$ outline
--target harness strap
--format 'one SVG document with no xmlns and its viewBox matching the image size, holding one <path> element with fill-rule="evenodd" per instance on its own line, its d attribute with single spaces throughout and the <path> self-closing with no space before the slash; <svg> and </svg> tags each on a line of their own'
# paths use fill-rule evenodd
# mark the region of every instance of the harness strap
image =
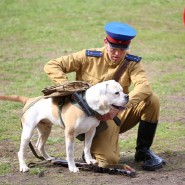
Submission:
<svg viewBox="0 0 185 185">
<path fill-rule="evenodd" d="M 135 177 L 136 175 L 136 174 L 135 170 L 131 169 L 130 168 L 128 165 L 124 164 L 112 164 L 107 166 L 106 168 L 100 167 L 98 165 L 90 164 L 90 165 L 86 163 L 79 162 L 75 162 L 76 165 L 79 169 L 84 170 L 91 171 L 97 173 L 102 173 L 115 174 L 126 175 L 131 177 Z M 68 167 L 68 163 L 67 160 L 61 159 L 57 159 L 52 161 L 52 163 L 55 165 L 63 166 L 64 167 Z"/>
<path fill-rule="evenodd" d="M 72 94 L 73 99 L 79 104 L 81 109 L 89 116 L 93 116 L 98 117 L 101 115 L 99 113 L 90 108 L 86 101 L 85 92 L 84 92 L 80 94 L 77 92 L 76 92 Z"/>
<path fill-rule="evenodd" d="M 38 156 L 38 155 L 35 150 L 30 140 L 29 145 L 29 146 L 31 150 L 35 157 L 41 160 L 45 160 L 45 158 L 41 156 Z"/>
<path fill-rule="evenodd" d="M 62 107 L 63 107 L 65 101 L 65 97 L 64 96 L 61 100 L 60 102 L 59 100 L 58 107 L 58 115 L 61 122 L 64 128 L 65 128 L 65 125 L 61 115 L 62 111 Z"/>
<path fill-rule="evenodd" d="M 118 82 L 122 74 L 123 74 L 127 67 L 129 63 L 129 62 L 130 61 L 125 59 L 122 65 L 119 67 L 114 76 L 113 79 Z"/>
</svg>

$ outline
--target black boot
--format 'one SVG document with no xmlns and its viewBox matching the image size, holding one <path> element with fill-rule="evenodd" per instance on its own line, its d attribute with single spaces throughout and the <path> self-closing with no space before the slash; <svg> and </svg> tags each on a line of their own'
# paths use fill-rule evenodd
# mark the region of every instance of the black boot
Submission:
<svg viewBox="0 0 185 185">
<path fill-rule="evenodd" d="M 151 145 L 152 145 L 157 125 L 158 124 L 155 124 L 143 121 L 140 121 L 139 127 L 138 130 L 137 144 L 135 156 L 135 161 L 139 162 L 141 161 L 143 162 L 143 166 L 142 166 L 144 170 L 152 171 L 162 167 L 165 163 L 165 161 L 161 158 L 155 154 L 151 151 L 150 150 Z"/>
</svg>

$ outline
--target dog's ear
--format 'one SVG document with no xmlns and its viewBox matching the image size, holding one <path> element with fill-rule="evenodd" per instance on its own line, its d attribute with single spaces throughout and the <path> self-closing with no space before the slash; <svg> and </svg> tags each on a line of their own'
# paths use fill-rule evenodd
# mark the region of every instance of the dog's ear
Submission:
<svg viewBox="0 0 185 185">
<path fill-rule="evenodd" d="M 108 113 L 109 111 L 109 107 L 108 100 L 107 96 L 103 95 L 101 95 L 99 99 L 99 101 L 97 105 L 96 110 L 98 113 L 103 115 L 104 114 Z"/>
</svg>

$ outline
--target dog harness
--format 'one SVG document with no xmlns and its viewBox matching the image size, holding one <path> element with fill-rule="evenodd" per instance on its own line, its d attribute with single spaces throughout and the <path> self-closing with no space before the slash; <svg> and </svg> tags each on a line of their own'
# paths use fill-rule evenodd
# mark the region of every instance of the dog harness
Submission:
<svg viewBox="0 0 185 185">
<path fill-rule="evenodd" d="M 64 128 L 65 128 L 65 125 L 61 115 L 62 109 L 63 106 L 66 101 L 69 101 L 74 105 L 85 112 L 87 115 L 88 116 L 93 116 L 97 118 L 100 116 L 102 116 L 97 112 L 93 110 L 93 109 L 89 107 L 86 101 L 86 94 L 85 92 L 87 91 L 82 91 L 84 92 L 76 92 L 71 95 L 71 97 L 67 96 L 68 97 L 64 97 L 60 100 L 62 101 L 59 101 L 58 106 L 58 114 L 61 122 Z M 120 126 L 121 125 L 121 121 L 117 116 L 113 118 L 114 121 L 117 126 Z M 112 105 L 113 106 L 118 109 L 119 109 L 119 107 Z"/>
<path fill-rule="evenodd" d="M 68 102 L 68 101 L 80 109 L 84 111 L 87 115 L 88 116 L 93 116 L 98 118 L 100 115 L 100 114 L 89 107 L 86 101 L 86 94 L 85 92 L 87 91 L 84 91 L 79 93 L 77 92 L 74 93 L 70 96 L 62 97 L 58 104 L 58 114 L 61 122 L 65 129 L 65 125 L 61 115 L 63 104 L 64 106 L 64 103 Z"/>
</svg>

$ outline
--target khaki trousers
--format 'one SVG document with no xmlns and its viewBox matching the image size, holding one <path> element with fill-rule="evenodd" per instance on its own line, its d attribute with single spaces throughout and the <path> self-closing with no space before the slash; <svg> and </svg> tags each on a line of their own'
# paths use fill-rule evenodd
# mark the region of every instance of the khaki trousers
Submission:
<svg viewBox="0 0 185 185">
<path fill-rule="evenodd" d="M 123 111 L 119 113 L 118 117 L 120 118 L 121 122 L 122 123 L 120 127 L 115 124 L 112 120 L 108 121 L 107 122 L 108 128 L 105 130 L 99 133 L 94 137 L 93 142 L 91 148 L 91 152 L 92 154 L 96 159 L 101 167 L 108 167 L 108 165 L 113 164 L 117 164 L 120 158 L 119 146 L 118 142 L 119 138 L 119 134 L 125 132 L 133 127 L 141 120 L 152 123 L 157 124 L 159 116 L 159 110 L 160 108 L 159 99 L 156 94 L 151 94 L 150 96 L 140 103 L 134 107 L 127 110 L 123 110 Z"/>
</svg>

